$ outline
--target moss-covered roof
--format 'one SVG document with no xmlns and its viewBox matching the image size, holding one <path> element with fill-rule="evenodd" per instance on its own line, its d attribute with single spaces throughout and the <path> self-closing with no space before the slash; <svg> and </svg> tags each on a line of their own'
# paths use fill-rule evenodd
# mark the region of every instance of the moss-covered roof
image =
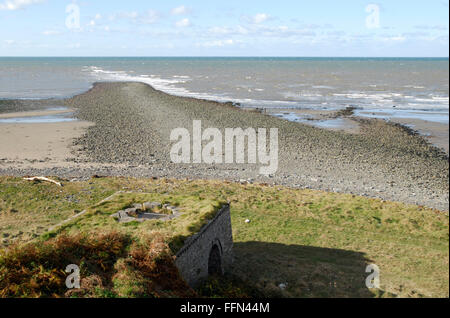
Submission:
<svg viewBox="0 0 450 318">
<path fill-rule="evenodd" d="M 214 218 L 216 214 L 223 206 L 225 202 L 217 200 L 207 199 L 203 199 L 197 196 L 165 193 L 156 193 L 118 192 L 100 203 L 89 207 L 84 214 L 68 223 L 56 228 L 54 231 L 43 235 L 43 239 L 62 234 L 72 235 L 80 233 L 97 232 L 109 232 L 113 231 L 129 235 L 137 239 L 156 232 L 164 236 L 174 253 L 183 246 L 184 240 L 196 233 L 210 220 Z M 170 205 L 176 207 L 180 214 L 179 216 L 170 220 L 147 220 L 143 222 L 138 221 L 125 223 L 121 223 L 112 217 L 117 212 L 146 202 L 158 202 L 164 205 Z"/>
</svg>

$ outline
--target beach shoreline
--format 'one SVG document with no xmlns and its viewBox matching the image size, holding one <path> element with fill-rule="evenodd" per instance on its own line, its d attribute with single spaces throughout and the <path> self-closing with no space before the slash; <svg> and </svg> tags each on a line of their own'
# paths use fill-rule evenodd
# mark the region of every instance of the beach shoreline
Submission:
<svg viewBox="0 0 450 318">
<path fill-rule="evenodd" d="M 285 119 L 306 124 L 325 129 L 343 131 L 350 133 L 360 133 L 360 126 L 357 119 L 363 119 L 368 117 L 362 116 L 372 114 L 370 110 L 365 111 L 361 111 L 356 114 L 342 115 L 342 111 L 317 109 L 319 110 L 307 109 L 288 109 L 278 108 L 276 109 L 271 108 L 264 110 L 265 113 Z M 399 124 L 415 131 L 428 140 L 435 146 L 443 150 L 449 155 L 449 125 L 443 123 L 430 121 L 416 118 L 400 117 L 390 117 L 386 115 L 382 120 L 393 123 Z"/>
<path fill-rule="evenodd" d="M 425 138 L 402 126 L 376 119 L 344 118 L 357 124 L 355 131 L 325 130 L 301 123 L 292 122 L 262 113 L 246 111 L 230 104 L 170 95 L 154 89 L 147 84 L 134 82 L 97 83 L 87 92 L 64 100 L 18 101 L 9 104 L 17 103 L 19 107 L 10 107 L 11 111 L 46 109 L 55 105 L 60 105 L 74 110 L 74 115 L 80 122 L 60 124 L 65 127 L 85 123 L 82 130 L 65 138 L 65 143 L 58 145 L 71 153 L 55 156 L 55 160 L 43 163 L 16 159 L 13 153 L 0 163 L 0 175 L 22 176 L 27 175 L 59 176 L 69 178 L 86 178 L 94 175 L 144 177 L 160 177 L 202 179 L 217 179 L 244 182 L 260 182 L 359 195 L 426 206 L 448 211 L 448 154 L 431 145 Z M 277 173 L 268 177 L 259 175 L 256 165 L 225 165 L 187 164 L 177 165 L 170 162 L 170 130 L 179 127 L 192 128 L 192 121 L 201 119 L 205 127 L 216 127 L 220 129 L 231 127 L 278 128 L 280 132 L 280 166 Z M 6 138 L 0 145 L 9 143 Z M 0 153 L 0 159 L 6 157 Z"/>
</svg>

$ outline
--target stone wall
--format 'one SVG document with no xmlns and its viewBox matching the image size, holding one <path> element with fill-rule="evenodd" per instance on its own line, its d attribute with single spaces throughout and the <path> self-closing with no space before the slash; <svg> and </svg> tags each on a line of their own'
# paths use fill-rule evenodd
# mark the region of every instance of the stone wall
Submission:
<svg viewBox="0 0 450 318">
<path fill-rule="evenodd" d="M 231 220 L 230 210 L 230 206 L 226 205 L 219 211 L 213 220 L 212 220 L 200 230 L 200 232 L 189 238 L 182 249 L 177 253 L 175 263 L 179 270 L 182 276 L 190 286 L 194 287 L 210 275 L 208 274 L 225 273 L 233 261 L 233 244 Z"/>
</svg>

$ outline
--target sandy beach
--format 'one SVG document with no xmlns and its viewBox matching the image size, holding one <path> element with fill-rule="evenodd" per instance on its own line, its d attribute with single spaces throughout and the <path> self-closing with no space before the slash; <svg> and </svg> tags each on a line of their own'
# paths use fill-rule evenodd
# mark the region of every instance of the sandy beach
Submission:
<svg viewBox="0 0 450 318">
<path fill-rule="evenodd" d="M 0 163 L 0 175 L 40 175 L 82 178 L 96 175 L 187 178 L 192 179 L 218 179 L 245 182 L 258 182 L 286 185 L 297 188 L 309 188 L 335 192 L 349 193 L 388 200 L 417 204 L 448 211 L 448 155 L 440 149 L 433 146 L 426 138 L 403 126 L 377 119 L 343 118 L 353 123 L 353 131 L 323 129 L 307 124 L 292 122 L 266 114 L 242 110 L 229 104 L 174 96 L 158 91 L 143 83 L 97 83 L 89 92 L 64 100 L 58 100 L 59 104 L 74 110 L 79 122 L 58 124 L 53 126 L 47 124 L 34 126 L 0 125 L 2 138 L 0 158 L 8 158 Z M 279 170 L 271 176 L 261 176 L 257 165 L 215 164 L 173 164 L 170 159 L 170 132 L 175 128 L 182 127 L 192 131 L 193 120 L 201 120 L 204 128 L 215 127 L 221 130 L 231 127 L 279 128 Z M 56 101 L 29 102 L 31 108 L 50 108 Z M 20 147 L 10 145 L 10 140 L 6 135 L 6 130 L 17 136 Z M 27 101 L 19 101 L 18 111 L 27 110 Z M 28 162 L 52 158 L 48 163 Z"/>
<path fill-rule="evenodd" d="M 29 168 L 33 167 L 48 168 L 55 166 L 66 166 L 68 161 L 73 160 L 74 156 L 72 146 L 74 140 L 81 137 L 92 123 L 81 121 L 72 121 L 74 122 L 26 123 L 0 123 L 0 162 L 3 164 L 13 165 L 17 168 Z M 63 112 L 55 110 L 53 111 L 20 112 L 5 114 L 0 114 L 0 119 L 27 118 L 60 114 Z"/>
</svg>

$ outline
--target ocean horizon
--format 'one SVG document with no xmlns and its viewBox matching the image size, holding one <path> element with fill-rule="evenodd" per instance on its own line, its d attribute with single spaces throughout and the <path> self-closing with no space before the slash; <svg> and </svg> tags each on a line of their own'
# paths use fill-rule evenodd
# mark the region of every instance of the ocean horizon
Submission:
<svg viewBox="0 0 450 318">
<path fill-rule="evenodd" d="M 245 108 L 316 109 L 334 110 L 350 107 L 364 111 L 370 110 L 383 116 L 419 117 L 426 120 L 448 123 L 449 96 L 448 91 L 449 62 L 447 57 L 267 57 L 191 57 L 0 57 L 0 99 L 40 99 L 69 97 L 89 90 L 95 82 L 131 81 L 144 82 L 157 89 L 173 95 L 235 103 Z"/>
</svg>

